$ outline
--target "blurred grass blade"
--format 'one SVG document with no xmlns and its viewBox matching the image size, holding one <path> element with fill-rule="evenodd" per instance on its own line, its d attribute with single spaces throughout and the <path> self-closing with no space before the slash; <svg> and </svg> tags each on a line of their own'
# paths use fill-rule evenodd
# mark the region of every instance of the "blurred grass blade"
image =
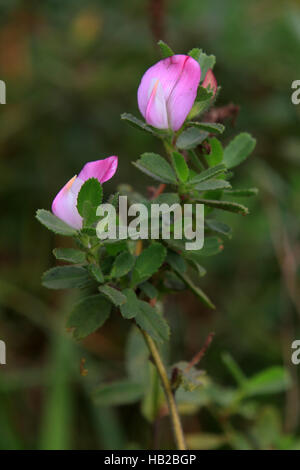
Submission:
<svg viewBox="0 0 300 470">
<path fill-rule="evenodd" d="M 247 377 L 246 377 L 237 363 L 229 353 L 223 353 L 222 356 L 222 360 L 223 362 L 227 367 L 232 376 L 236 381 L 239 386 L 244 386 L 247 381 Z"/>
<path fill-rule="evenodd" d="M 41 436 L 39 447 L 42 450 L 62 450 L 72 448 L 71 438 L 73 431 L 72 421 L 73 407 L 72 393 L 70 380 L 71 376 L 70 364 L 71 362 L 73 347 L 72 343 L 62 335 L 53 337 L 52 348 L 52 359 L 50 369 L 49 387 L 46 393 L 44 404 L 44 414 L 42 420 Z"/>
</svg>

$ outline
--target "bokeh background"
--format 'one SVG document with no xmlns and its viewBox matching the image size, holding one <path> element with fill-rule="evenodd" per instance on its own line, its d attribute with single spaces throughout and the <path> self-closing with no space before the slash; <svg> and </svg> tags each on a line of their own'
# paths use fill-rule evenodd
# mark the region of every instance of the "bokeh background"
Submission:
<svg viewBox="0 0 300 470">
<path fill-rule="evenodd" d="M 115 154 L 119 156 L 119 172 L 105 187 L 106 194 L 125 181 L 144 193 L 150 181 L 129 163 L 146 150 L 163 151 L 151 136 L 129 127 L 118 118 L 124 110 L 137 115 L 136 90 L 143 72 L 160 57 L 156 42 L 162 37 L 176 52 L 183 53 L 196 46 L 217 56 L 215 74 L 222 89 L 217 106 L 236 103 L 241 109 L 235 123 L 228 119 L 224 143 L 240 131 L 247 130 L 258 140 L 255 152 L 236 172 L 236 187 L 255 186 L 261 190 L 259 196 L 251 199 L 249 217 L 227 214 L 222 218 L 233 227 L 233 239 L 226 241 L 223 254 L 204 260 L 208 272 L 200 284 L 218 306 L 215 312 L 209 311 L 191 296 L 177 294 L 165 303 L 166 315 L 174 330 L 169 359 L 172 364 L 180 359 L 189 360 L 202 346 L 209 332 L 216 332 L 213 343 L 201 363 L 211 384 L 187 398 L 183 392 L 179 399 L 189 446 L 196 448 L 300 449 L 299 418 L 299 367 L 291 364 L 291 342 L 300 338 L 300 304 L 299 281 L 300 239 L 299 213 L 300 201 L 300 106 L 291 104 L 291 82 L 300 78 L 300 6 L 298 0 L 187 0 L 129 0 L 125 2 L 113 0 L 34 0 L 0 0 L 0 77 L 7 84 L 7 105 L 0 105 L 0 153 L 1 205 L 0 338 L 7 343 L 7 365 L 0 367 L 0 449 L 119 449 L 170 448 L 173 444 L 167 416 L 150 423 L 149 403 L 124 403 L 118 397 L 96 404 L 89 397 L 95 385 L 123 378 L 128 372 L 141 378 L 146 367 L 138 339 L 119 318 L 113 317 L 102 329 L 80 344 L 76 344 L 64 333 L 63 320 L 78 296 L 77 292 L 49 291 L 40 285 L 41 273 L 54 264 L 52 248 L 66 243 L 39 225 L 34 216 L 37 208 L 49 208 L 58 189 L 88 161 Z M 258 381 L 258 390 L 245 397 L 239 391 L 244 375 Z M 86 358 L 87 377 L 79 374 L 81 358 Z"/>
</svg>

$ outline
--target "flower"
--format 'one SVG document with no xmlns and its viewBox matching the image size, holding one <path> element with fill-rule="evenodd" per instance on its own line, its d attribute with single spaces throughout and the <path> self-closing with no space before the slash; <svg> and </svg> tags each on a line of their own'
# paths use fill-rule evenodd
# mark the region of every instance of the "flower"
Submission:
<svg viewBox="0 0 300 470">
<path fill-rule="evenodd" d="M 52 203 L 52 213 L 72 227 L 76 229 L 82 228 L 82 218 L 78 212 L 77 207 L 77 197 L 81 187 L 85 181 L 91 178 L 96 178 L 101 183 L 102 183 L 112 178 L 117 169 L 118 163 L 118 156 L 111 156 L 105 159 L 89 162 L 85 164 L 78 176 L 75 175 L 58 193 Z"/>
<path fill-rule="evenodd" d="M 200 81 L 201 71 L 199 63 L 191 57 L 186 55 L 174 55 L 158 62 L 147 70 L 143 76 L 138 89 L 138 106 L 147 123 L 159 129 L 171 129 L 175 132 L 181 127 L 192 107 L 196 98 L 198 86 Z"/>
<path fill-rule="evenodd" d="M 217 82 L 215 77 L 211 69 L 208 69 L 208 70 L 205 77 L 203 82 L 202 85 L 204 88 L 208 88 L 210 86 L 213 92 L 213 96 L 215 96 L 217 89 Z"/>
</svg>

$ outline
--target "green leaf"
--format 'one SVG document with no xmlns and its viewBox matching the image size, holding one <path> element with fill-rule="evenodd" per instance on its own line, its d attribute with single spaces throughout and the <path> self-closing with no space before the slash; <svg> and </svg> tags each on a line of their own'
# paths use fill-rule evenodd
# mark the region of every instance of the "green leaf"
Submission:
<svg viewBox="0 0 300 470">
<path fill-rule="evenodd" d="M 201 182 L 198 183 L 194 185 L 194 189 L 195 189 L 201 192 L 206 191 L 212 191 L 222 189 L 232 188 L 229 182 L 225 180 L 217 179 L 209 179 L 209 180 Z"/>
<path fill-rule="evenodd" d="M 202 52 L 202 49 L 198 48 L 194 48 L 188 52 L 189 57 L 190 56 L 198 62 L 199 62 L 200 57 Z"/>
<path fill-rule="evenodd" d="M 99 387 L 94 391 L 93 396 L 97 404 L 103 406 L 114 406 L 134 403 L 140 400 L 143 395 L 144 391 L 142 384 L 128 380 L 124 380 L 116 382 L 109 384 L 104 384 Z"/>
<path fill-rule="evenodd" d="M 223 243 L 221 239 L 217 237 L 205 237 L 204 245 L 202 249 L 198 251 L 194 251 L 195 254 L 201 254 L 202 257 L 206 257 L 213 256 L 220 253 L 223 249 Z"/>
<path fill-rule="evenodd" d="M 164 286 L 168 289 L 175 291 L 182 291 L 186 289 L 186 285 L 179 277 L 175 272 L 171 271 L 166 271 L 164 274 L 164 278 L 163 280 Z"/>
<path fill-rule="evenodd" d="M 171 239 L 165 241 L 171 248 L 176 249 L 182 251 L 183 256 L 188 259 L 196 259 L 198 256 L 201 257 L 213 256 L 219 253 L 223 250 L 223 243 L 221 239 L 216 237 L 205 237 L 204 246 L 199 250 L 186 250 L 185 247 L 186 239 L 180 240 Z"/>
<path fill-rule="evenodd" d="M 133 267 L 135 263 L 135 258 L 131 253 L 127 252 L 123 252 L 119 254 L 115 260 L 111 273 L 111 277 L 116 278 L 120 278 L 127 274 Z"/>
<path fill-rule="evenodd" d="M 132 127 L 137 128 L 146 132 L 148 132 L 156 136 L 157 137 L 159 137 L 159 135 L 152 127 L 148 125 L 143 121 L 137 118 L 131 114 L 129 113 L 124 113 L 122 114 L 121 115 L 121 120 L 124 120 L 128 122 Z"/>
<path fill-rule="evenodd" d="M 174 55 L 174 54 L 173 50 L 163 41 L 161 40 L 157 43 L 160 48 L 161 52 L 163 58 L 166 58 Z"/>
<path fill-rule="evenodd" d="M 200 56 L 199 61 L 201 69 L 201 75 L 203 78 L 204 81 L 206 74 L 209 69 L 213 69 L 214 66 L 216 62 L 216 59 L 214 55 L 207 55 L 206 53 L 202 52 Z"/>
<path fill-rule="evenodd" d="M 212 167 L 222 162 L 223 158 L 223 148 L 221 142 L 216 138 L 214 137 L 208 140 L 211 148 L 210 154 L 205 156 L 210 167 Z"/>
<path fill-rule="evenodd" d="M 139 285 L 139 287 L 144 294 L 151 299 L 158 297 L 158 291 L 154 285 L 147 281 Z"/>
<path fill-rule="evenodd" d="M 232 168 L 238 165 L 244 161 L 251 153 L 254 149 L 256 141 L 250 134 L 246 133 L 241 133 L 233 139 L 225 149 L 224 152 L 224 162 L 228 168 Z"/>
<path fill-rule="evenodd" d="M 153 153 L 144 153 L 138 161 L 133 163 L 136 167 L 146 174 L 161 182 L 166 183 L 171 183 L 176 184 L 176 177 L 174 172 L 172 168 L 169 164 L 164 158 L 157 154 Z"/>
<path fill-rule="evenodd" d="M 188 153 L 190 162 L 192 162 L 197 170 L 201 172 L 202 170 L 203 172 L 204 167 L 195 151 L 193 150 L 188 150 Z"/>
<path fill-rule="evenodd" d="M 143 301 L 139 301 L 139 311 L 135 318 L 136 323 L 151 336 L 154 340 L 158 342 L 163 342 L 169 339 L 169 329 L 168 325 L 162 316 L 152 307 L 148 303 Z"/>
<path fill-rule="evenodd" d="M 217 134 L 221 134 L 224 132 L 225 128 L 225 126 L 221 124 L 217 123 L 208 123 L 192 121 L 188 121 L 188 126 L 195 127 L 200 129 L 211 134 L 213 133 Z"/>
<path fill-rule="evenodd" d="M 206 269 L 201 265 L 196 260 L 192 258 L 191 260 L 191 258 L 187 260 L 189 261 L 189 262 L 196 271 L 199 277 L 203 277 L 206 273 Z"/>
<path fill-rule="evenodd" d="M 56 259 L 66 261 L 71 263 L 78 264 L 85 263 L 86 261 L 86 256 L 85 252 L 76 249 L 70 248 L 56 248 L 52 251 Z"/>
<path fill-rule="evenodd" d="M 249 379 L 247 381 L 244 389 L 247 395 L 248 396 L 252 396 L 269 394 L 281 392 L 285 390 L 290 386 L 291 382 L 290 377 L 286 370 L 282 367 L 277 366 L 273 366 L 253 376 Z"/>
<path fill-rule="evenodd" d="M 39 209 L 36 213 L 36 217 L 40 223 L 53 232 L 60 235 L 67 236 L 76 236 L 78 231 L 68 225 L 49 211 L 43 209 Z"/>
<path fill-rule="evenodd" d="M 104 275 L 104 276 L 108 276 L 111 271 L 114 260 L 114 257 L 112 256 L 105 256 L 105 257 L 101 259 L 101 269 Z"/>
<path fill-rule="evenodd" d="M 69 317 L 66 324 L 67 328 L 71 328 L 74 329 L 73 335 L 75 339 L 80 340 L 92 333 L 102 326 L 109 317 L 111 309 L 111 303 L 106 300 L 102 295 L 99 294 L 86 297 L 76 304 Z"/>
<path fill-rule="evenodd" d="M 107 253 L 110 255 L 115 256 L 119 253 L 127 249 L 127 244 L 126 240 L 122 240 L 118 241 L 114 242 L 116 243 L 107 244 L 106 247 Z"/>
<path fill-rule="evenodd" d="M 203 52 L 202 52 L 200 56 L 199 61 L 201 69 L 201 76 L 203 77 L 203 81 L 204 81 L 206 74 L 209 69 L 213 69 L 214 66 L 216 62 L 216 59 L 214 55 L 208 55 Z"/>
<path fill-rule="evenodd" d="M 195 148 L 207 138 L 209 134 L 208 132 L 202 131 L 196 128 L 192 127 L 191 127 L 182 132 L 179 136 L 176 143 L 178 148 L 188 150 L 186 149 L 191 149 Z"/>
<path fill-rule="evenodd" d="M 173 167 L 174 165 L 175 170 L 179 180 L 184 183 L 188 180 L 189 174 L 189 169 L 185 160 L 183 156 L 178 152 L 173 152 L 172 155 Z"/>
<path fill-rule="evenodd" d="M 171 206 L 172 205 L 176 203 L 180 203 L 180 199 L 178 194 L 176 193 L 162 193 L 156 198 L 152 201 L 156 204 L 161 204 L 165 203 Z"/>
<path fill-rule="evenodd" d="M 248 208 L 240 204 L 232 202 L 227 201 L 211 200 L 199 198 L 197 198 L 197 201 L 202 203 L 208 206 L 213 208 L 231 212 L 241 214 L 246 216 L 249 212 Z"/>
<path fill-rule="evenodd" d="M 208 109 L 213 102 L 214 100 L 213 92 L 209 91 L 205 88 L 201 86 L 198 87 L 197 97 L 193 106 L 187 118 L 187 120 L 188 120 L 192 119 L 201 114 Z"/>
<path fill-rule="evenodd" d="M 232 232 L 231 228 L 226 224 L 217 220 L 213 219 L 206 219 L 205 222 L 209 229 L 210 229 L 215 232 L 219 233 L 228 237 L 229 238 L 231 238 Z"/>
<path fill-rule="evenodd" d="M 99 283 L 104 283 L 104 277 L 101 269 L 100 266 L 99 266 L 95 264 L 90 264 L 88 267 L 88 269 L 92 277 Z"/>
<path fill-rule="evenodd" d="M 175 272 L 179 272 L 184 273 L 186 270 L 187 269 L 186 264 L 182 256 L 175 252 L 170 250 L 168 250 L 166 261 L 171 267 Z"/>
<path fill-rule="evenodd" d="M 90 278 L 86 269 L 82 267 L 76 266 L 63 266 L 52 268 L 44 273 L 42 277 L 42 285 L 50 289 L 59 289 L 78 288 L 83 287 L 88 284 Z"/>
<path fill-rule="evenodd" d="M 164 260 L 166 255 L 166 250 L 164 246 L 159 243 L 153 243 L 141 253 L 137 259 L 133 272 L 132 277 L 132 286 L 143 282 L 150 278 L 154 273 L 158 271 Z"/>
<path fill-rule="evenodd" d="M 212 309 L 216 309 L 214 305 L 206 294 L 200 288 L 196 286 L 188 276 L 182 273 L 178 272 L 177 273 L 177 274 L 185 283 L 192 292 L 201 300 L 203 304 Z"/>
<path fill-rule="evenodd" d="M 90 222 L 96 221 L 96 210 L 98 206 L 102 203 L 103 194 L 103 190 L 101 185 L 99 181 L 95 178 L 90 178 L 82 185 L 77 198 L 77 209 L 79 213 L 82 217 Z"/>
<path fill-rule="evenodd" d="M 124 295 L 118 290 L 107 285 L 104 285 L 99 287 L 99 291 L 103 294 L 116 306 L 120 306 L 126 302 L 126 296 Z"/>
<path fill-rule="evenodd" d="M 205 237 L 204 244 L 203 248 L 199 250 L 193 250 L 183 251 L 184 258 L 197 260 L 198 257 L 203 258 L 201 257 L 206 257 L 213 256 L 220 253 L 223 249 L 223 243 L 221 239 L 216 237 Z"/>
<path fill-rule="evenodd" d="M 202 51 L 203 50 L 198 48 L 194 48 L 187 54 L 189 55 L 195 59 L 200 65 L 201 69 L 201 82 L 203 81 L 205 77 L 208 70 L 209 69 L 213 69 L 214 66 L 216 62 L 216 59 L 214 55 L 208 55 Z"/>
<path fill-rule="evenodd" d="M 238 189 L 232 190 L 234 189 L 226 190 L 225 189 L 225 193 L 231 195 L 229 196 L 244 197 L 248 197 L 255 196 L 257 195 L 259 191 L 258 188 L 248 188 L 246 189 Z"/>
<path fill-rule="evenodd" d="M 126 297 L 127 301 L 122 305 L 121 304 L 120 310 L 122 315 L 125 319 L 129 319 L 133 318 L 138 314 L 140 306 L 139 305 L 139 300 L 133 290 L 134 289 L 123 289 L 122 294 Z"/>
<path fill-rule="evenodd" d="M 224 164 L 220 164 L 213 167 L 203 171 L 199 174 L 189 180 L 189 183 L 194 184 L 196 184 L 207 180 L 223 173 L 226 171 L 226 167 Z"/>
<path fill-rule="evenodd" d="M 94 206 L 92 204 L 90 201 L 84 201 L 83 206 L 83 225 L 86 229 L 86 227 L 90 227 L 98 220 L 99 220 L 96 215 L 96 209 L 98 209 Z"/>
</svg>

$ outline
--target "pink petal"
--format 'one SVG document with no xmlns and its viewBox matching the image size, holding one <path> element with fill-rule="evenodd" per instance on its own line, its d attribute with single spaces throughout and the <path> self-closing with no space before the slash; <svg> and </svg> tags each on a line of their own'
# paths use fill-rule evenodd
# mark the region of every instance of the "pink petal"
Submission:
<svg viewBox="0 0 300 470">
<path fill-rule="evenodd" d="M 194 103 L 197 95 L 197 90 L 199 85 L 201 73 L 200 67 L 197 61 L 187 55 L 180 75 L 180 76 L 169 97 L 167 103 L 167 107 L 169 122 L 172 129 L 176 131 L 182 126 Z"/>
<path fill-rule="evenodd" d="M 53 201 L 52 206 L 52 213 L 72 227 L 79 230 L 82 226 L 82 218 L 79 214 L 76 207 L 77 203 L 77 196 L 83 181 L 79 180 L 75 175 L 59 192 Z"/>
<path fill-rule="evenodd" d="M 200 79 L 200 66 L 195 60 L 188 56 L 184 55 L 175 55 L 160 61 L 148 69 L 142 78 L 138 91 L 138 105 L 141 113 L 149 124 L 153 125 L 154 127 L 166 129 L 170 127 L 174 130 L 178 130 L 184 121 L 192 106 L 196 97 L 197 90 Z M 167 109 L 167 117 L 165 114 L 165 105 Z"/>
<path fill-rule="evenodd" d="M 148 124 L 160 129 L 167 129 L 169 126 L 167 113 L 166 102 L 163 89 L 161 84 L 159 80 L 156 80 L 149 99 L 146 111 L 145 118 Z"/>
<path fill-rule="evenodd" d="M 69 225 L 76 229 L 82 229 L 82 218 L 78 212 L 77 207 L 77 197 L 83 183 L 90 178 L 97 178 L 102 183 L 110 179 L 115 174 L 118 164 L 118 157 L 112 156 L 105 159 L 87 163 L 83 168 L 77 177 L 75 176 L 61 189 L 53 201 L 52 206 L 52 213 L 58 217 Z"/>
<path fill-rule="evenodd" d="M 112 178 L 115 173 L 117 169 L 118 163 L 118 156 L 111 156 L 107 158 L 102 160 L 93 161 L 86 164 L 81 171 L 78 176 L 83 182 L 91 178 L 96 178 L 101 183 L 102 183 Z"/>
<path fill-rule="evenodd" d="M 204 80 L 202 84 L 202 85 L 204 88 L 208 88 L 209 85 L 212 90 L 213 90 L 213 95 L 215 95 L 217 90 L 217 82 L 215 77 L 211 69 L 208 69 Z"/>
</svg>

